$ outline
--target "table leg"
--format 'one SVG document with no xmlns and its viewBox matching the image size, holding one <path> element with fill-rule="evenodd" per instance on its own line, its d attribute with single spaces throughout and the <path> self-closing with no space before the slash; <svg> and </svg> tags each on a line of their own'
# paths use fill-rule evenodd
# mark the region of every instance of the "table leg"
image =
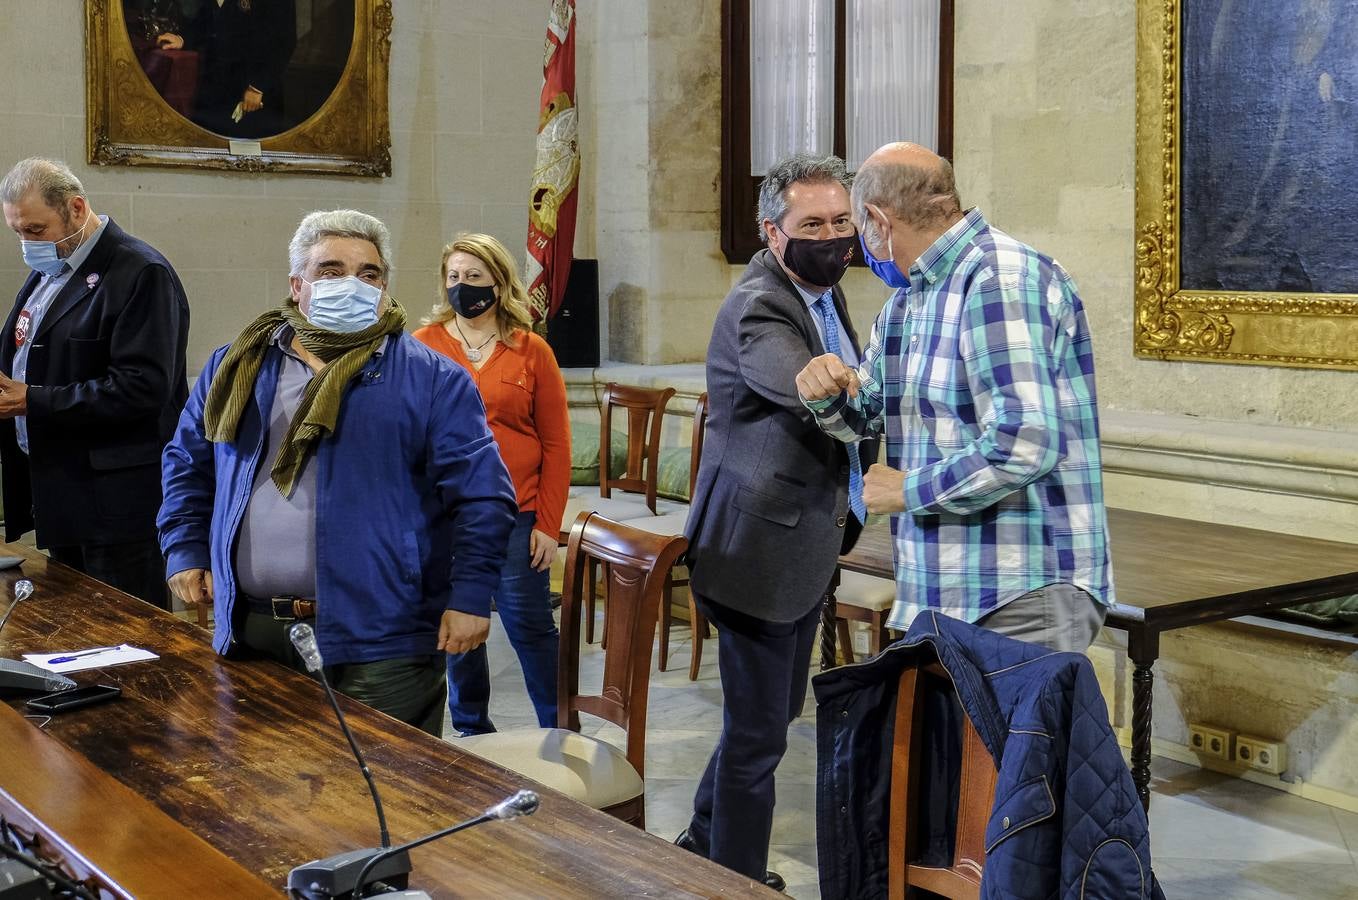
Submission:
<svg viewBox="0 0 1358 900">
<path fill-rule="evenodd" d="M 837 603 L 835 595 L 840 579 L 840 570 L 836 567 L 822 606 L 821 619 L 821 671 L 833 668 L 837 665 L 837 637 L 836 633 Z"/>
<path fill-rule="evenodd" d="M 1135 666 L 1133 674 L 1131 775 L 1144 810 L 1148 812 L 1150 803 L 1150 773 L 1153 700 L 1153 667 L 1158 655 L 1158 635 L 1129 635 L 1129 655 Z"/>
</svg>

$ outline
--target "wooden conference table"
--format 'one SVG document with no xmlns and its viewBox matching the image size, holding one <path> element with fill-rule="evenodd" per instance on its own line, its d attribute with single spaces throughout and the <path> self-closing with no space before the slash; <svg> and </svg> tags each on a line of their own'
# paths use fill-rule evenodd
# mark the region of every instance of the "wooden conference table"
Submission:
<svg viewBox="0 0 1358 900">
<path fill-rule="evenodd" d="M 27 557 L 22 569 L 0 573 L 0 609 L 8 605 L 16 579 L 27 576 L 37 587 L 32 597 L 19 604 L 0 639 L 0 657 L 128 643 L 159 653 L 158 660 L 74 674 L 79 683 L 117 684 L 124 692 L 118 700 L 54 716 L 39 732 L 41 721 L 20 719 L 23 697 L 7 693 L 0 705 L 0 816 L 39 823 L 56 848 L 123 885 L 121 897 L 279 897 L 294 865 L 378 843 L 378 829 L 366 787 L 318 684 L 270 662 L 233 662 L 216 656 L 200 629 L 20 547 L 5 545 L 0 553 Z M 394 843 L 408 840 L 474 816 L 524 786 L 542 794 L 541 808 L 531 817 L 487 823 L 412 851 L 411 885 L 438 897 L 707 897 L 774 896 L 767 888 L 344 697 L 340 701 L 381 791 Z M 192 892 L 153 871 L 157 865 L 188 873 Z"/>
<path fill-rule="evenodd" d="M 1149 805 L 1153 668 L 1159 654 L 1160 635 L 1166 631 L 1358 593 L 1358 545 L 1110 508 L 1108 513 L 1115 593 L 1118 601 L 1104 625 L 1128 632 L 1127 654 L 1133 663 L 1132 775 L 1144 807 Z M 892 579 L 892 540 L 886 519 L 868 525 L 852 552 L 841 557 L 840 568 Z M 834 608 L 827 602 L 827 626 L 822 628 L 822 665 L 834 665 Z"/>
</svg>

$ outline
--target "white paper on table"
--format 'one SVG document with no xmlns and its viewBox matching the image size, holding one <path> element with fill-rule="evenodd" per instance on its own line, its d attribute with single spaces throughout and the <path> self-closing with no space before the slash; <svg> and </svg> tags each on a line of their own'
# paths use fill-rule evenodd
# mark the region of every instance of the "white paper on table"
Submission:
<svg viewBox="0 0 1358 900">
<path fill-rule="evenodd" d="M 51 660 L 75 655 L 83 652 L 79 650 L 40 654 L 23 654 L 24 660 L 44 670 L 61 674 L 156 659 L 158 655 L 147 650 L 123 644 L 108 650 L 79 656 L 71 661 L 53 664 Z"/>
</svg>

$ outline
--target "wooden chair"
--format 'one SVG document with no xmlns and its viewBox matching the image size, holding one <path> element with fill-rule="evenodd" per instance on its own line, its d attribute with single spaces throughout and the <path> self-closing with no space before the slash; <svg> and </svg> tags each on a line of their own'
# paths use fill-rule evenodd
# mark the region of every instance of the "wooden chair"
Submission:
<svg viewBox="0 0 1358 900">
<path fill-rule="evenodd" d="M 650 389 L 609 382 L 604 388 L 600 403 L 599 464 L 599 482 L 597 496 L 587 487 L 573 498 L 581 511 L 597 511 L 616 522 L 679 511 L 683 504 L 657 499 L 658 462 L 664 414 L 668 402 L 675 394 L 674 388 Z M 612 472 L 611 461 L 614 415 L 624 416 L 627 445 L 623 472 L 615 477 Z"/>
<path fill-rule="evenodd" d="M 953 862 L 949 868 L 928 867 L 912 863 L 918 844 L 915 811 L 918 807 L 920 771 L 924 764 L 922 752 L 923 700 L 927 679 L 942 679 L 951 691 L 951 677 L 936 660 L 913 664 L 902 672 L 899 683 L 893 741 L 890 790 L 889 855 L 889 900 L 903 900 L 914 887 L 948 898 L 979 900 L 981 878 L 985 857 L 984 835 L 991 813 L 998 774 L 993 759 L 968 717 L 962 714 L 962 753 L 959 802 Z"/>
<path fill-rule="evenodd" d="M 672 599 L 673 588 L 689 586 L 689 569 L 683 565 L 675 567 L 666 583 L 665 595 L 660 614 L 660 653 L 658 667 L 661 672 L 667 670 L 670 631 L 673 621 Z M 688 493 L 691 502 L 693 496 L 705 437 L 705 429 L 709 411 L 708 396 L 706 391 L 699 396 L 694 410 L 692 431 Z M 707 622 L 698 609 L 691 591 L 689 591 L 688 608 L 692 645 L 688 680 L 696 681 L 701 662 L 703 640 L 707 635 Z M 685 532 L 689 510 L 655 517 L 629 520 L 628 525 L 654 534 L 681 535 Z"/>
<path fill-rule="evenodd" d="M 644 788 L 645 730 L 652 645 L 667 574 L 687 546 L 683 537 L 652 535 L 612 521 L 596 513 L 581 514 L 569 536 L 563 596 L 558 681 L 559 727 L 551 729 L 521 729 L 463 738 L 456 745 L 644 829 Z M 611 601 L 601 691 L 596 696 L 579 693 L 580 617 L 591 563 L 603 563 Z M 580 734 L 580 712 L 589 713 L 619 725 L 626 732 L 626 754 L 601 739 Z"/>
<path fill-rule="evenodd" d="M 845 570 L 841 570 L 838 586 L 834 589 L 837 643 L 847 663 L 853 663 L 855 659 L 849 626 L 850 620 L 869 624 L 869 654 L 875 656 L 891 641 L 886 622 L 896 598 L 896 583 L 892 580 Z"/>
<path fill-rule="evenodd" d="M 584 489 L 568 498 L 565 521 L 584 512 L 597 512 L 614 521 L 627 521 L 683 511 L 683 504 L 657 499 L 658 463 L 664 413 L 669 400 L 676 393 L 674 388 L 650 389 L 611 382 L 605 385 L 600 404 L 599 483 L 597 495 Z M 610 465 L 614 410 L 625 412 L 627 448 L 624 470 L 621 476 L 613 477 Z M 594 642 L 596 593 L 591 589 L 587 596 L 586 641 Z M 612 496 L 615 489 L 623 496 Z"/>
</svg>

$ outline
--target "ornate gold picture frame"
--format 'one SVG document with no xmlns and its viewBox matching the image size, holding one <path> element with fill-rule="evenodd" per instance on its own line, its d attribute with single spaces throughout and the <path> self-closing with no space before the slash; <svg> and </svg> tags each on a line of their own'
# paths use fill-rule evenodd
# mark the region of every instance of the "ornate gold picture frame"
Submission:
<svg viewBox="0 0 1358 900">
<path fill-rule="evenodd" d="M 1184 270 L 1203 270 L 1184 235 L 1185 221 L 1215 223 L 1213 216 L 1231 222 L 1229 209 L 1194 210 L 1184 198 L 1203 195 L 1185 183 L 1184 148 L 1194 139 L 1184 128 L 1184 105 L 1201 94 L 1185 93 L 1184 80 L 1203 68 L 1199 59 L 1184 59 L 1185 5 L 1183 0 L 1137 0 L 1136 95 L 1135 304 L 1134 347 L 1135 355 L 1148 358 L 1358 370 L 1358 294 L 1276 288 L 1299 277 L 1303 284 L 1309 276 L 1305 266 L 1267 264 L 1259 267 L 1274 289 L 1205 289 L 1184 284 Z M 1238 10 L 1234 20 L 1242 28 L 1267 28 L 1271 25 Z M 1300 72 L 1298 96 L 1314 102 L 1317 88 Z M 1342 217 L 1335 205 L 1339 196 L 1321 196 L 1313 202 L 1330 204 L 1331 214 Z M 1262 116 L 1258 120 L 1271 129 L 1286 117 Z M 1299 106 L 1291 108 L 1293 122 L 1306 121 Z M 1320 72 L 1319 93 L 1324 98 L 1326 73 Z M 1245 178 L 1260 178 L 1257 170 L 1245 170 Z M 1306 122 L 1314 130 L 1323 129 L 1323 123 Z M 1298 227 L 1309 223 L 1306 217 L 1298 217 Z M 1291 195 L 1264 191 L 1266 197 Z M 1242 271 L 1251 271 L 1246 254 Z M 1214 244 L 1198 244 L 1216 253 Z M 1223 261 L 1231 251 L 1222 249 Z"/>
<path fill-rule="evenodd" d="M 202 38 L 196 50 L 190 17 L 198 10 L 254 15 L 279 9 L 278 0 L 236 0 L 160 3 L 155 0 L 86 0 L 87 151 L 90 163 L 104 165 L 157 166 L 378 177 L 391 174 L 388 80 L 393 13 L 391 0 L 347 0 L 343 3 L 309 3 L 303 11 L 341 9 L 331 52 L 330 81 L 300 87 L 297 60 L 308 46 L 306 28 L 291 31 L 280 53 L 292 55 L 292 64 L 282 57 L 260 104 L 231 107 L 234 100 L 219 102 L 221 126 L 204 127 L 212 121 L 199 114 L 210 74 L 226 68 L 214 63 L 212 43 Z M 234 123 L 266 121 L 260 108 L 272 115 L 277 133 L 227 135 Z M 284 32 L 296 26 L 296 3 L 285 3 Z M 285 96 L 291 104 L 291 117 L 280 116 Z M 167 78 L 163 70 L 178 64 L 181 69 Z M 168 10 L 176 21 L 152 18 Z M 352 30 L 346 20 L 350 3 L 353 11 Z"/>
</svg>

